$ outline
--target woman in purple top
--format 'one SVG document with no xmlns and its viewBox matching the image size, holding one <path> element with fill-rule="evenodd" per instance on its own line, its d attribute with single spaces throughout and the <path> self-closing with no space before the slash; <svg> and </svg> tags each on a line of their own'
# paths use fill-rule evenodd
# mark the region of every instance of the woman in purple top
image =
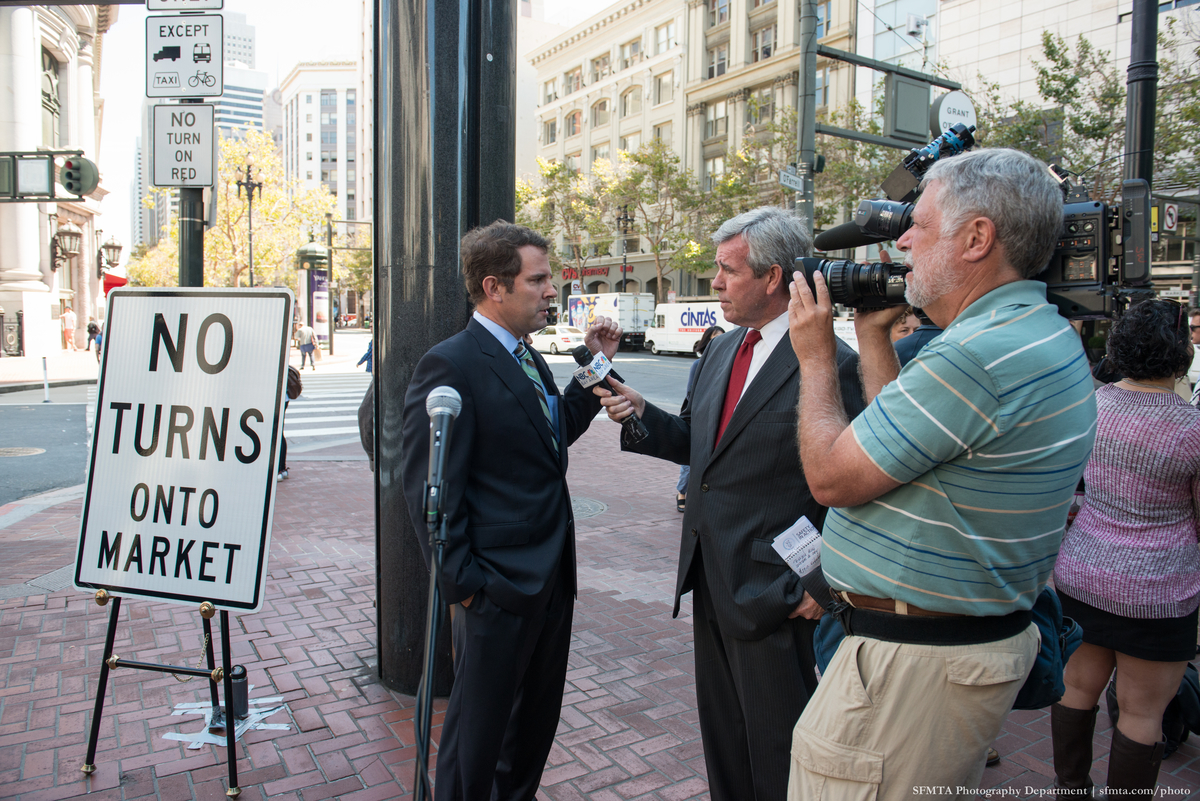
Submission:
<svg viewBox="0 0 1200 801">
<path fill-rule="evenodd" d="M 1064 537 L 1053 577 L 1065 612 L 1083 627 L 1083 643 L 1065 666 L 1066 693 L 1051 715 L 1057 788 L 1085 790 L 1094 785 L 1089 775 L 1097 702 L 1115 667 L 1120 719 L 1113 732 L 1108 775 L 1109 788 L 1153 790 L 1162 759 L 1162 714 L 1179 687 L 1187 661 L 1196 655 L 1200 578 L 1197 514 L 1200 503 L 1200 411 L 1174 393 L 1175 380 L 1187 372 L 1192 356 L 1186 307 L 1168 300 L 1151 300 L 1136 304 L 1114 324 L 1108 341 L 1108 358 L 1125 378 L 1096 390 L 1098 417 L 1094 449 L 1084 475 L 1087 490 L 1080 510 Z"/>
</svg>

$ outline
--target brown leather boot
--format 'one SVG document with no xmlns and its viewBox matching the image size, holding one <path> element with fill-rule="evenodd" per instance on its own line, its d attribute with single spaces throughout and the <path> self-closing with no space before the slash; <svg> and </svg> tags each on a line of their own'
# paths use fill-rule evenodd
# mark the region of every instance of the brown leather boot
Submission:
<svg viewBox="0 0 1200 801">
<path fill-rule="evenodd" d="M 1152 745 L 1141 744 L 1130 739 L 1114 728 L 1112 738 L 1107 785 L 1109 789 L 1130 790 L 1154 790 L 1163 757 L 1165 742 L 1159 742 Z"/>
<path fill-rule="evenodd" d="M 1089 790 L 1095 786 L 1089 774 L 1093 757 L 1092 740 L 1098 706 L 1088 710 L 1073 709 L 1056 703 L 1051 706 L 1053 758 L 1056 777 L 1054 788 L 1066 790 Z M 1081 793 L 1075 792 L 1060 797 L 1080 797 Z M 1084 798 L 1091 793 L 1083 793 Z"/>
</svg>

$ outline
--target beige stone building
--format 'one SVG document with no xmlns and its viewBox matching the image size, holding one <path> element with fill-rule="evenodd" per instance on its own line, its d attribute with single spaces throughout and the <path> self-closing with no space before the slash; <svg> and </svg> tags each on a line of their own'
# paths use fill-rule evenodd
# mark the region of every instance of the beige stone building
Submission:
<svg viewBox="0 0 1200 801">
<path fill-rule="evenodd" d="M 797 0 L 634 0 L 615 4 L 524 56 L 537 71 L 538 101 L 536 120 L 537 155 L 586 172 L 597 159 L 617 160 L 619 150 L 633 150 L 654 138 L 666 142 L 704 184 L 724 172 L 727 151 L 740 147 L 745 126 L 796 103 L 799 61 L 799 5 Z M 626 242 L 631 271 L 621 278 L 621 243 L 618 237 L 609 255 L 590 260 L 581 277 L 585 291 L 656 291 L 653 259 L 636 236 Z M 835 48 L 852 49 L 856 5 L 849 0 L 826 0 L 817 4 L 819 42 Z M 818 59 L 817 101 L 819 105 L 846 103 L 853 94 L 854 69 L 837 62 Z M 673 273 L 664 278 L 664 289 L 685 296 L 709 294 L 712 271 L 698 275 Z M 518 176 L 536 177 L 536 164 L 517 162 Z M 575 270 L 566 269 L 559 290 L 568 295 Z"/>
</svg>

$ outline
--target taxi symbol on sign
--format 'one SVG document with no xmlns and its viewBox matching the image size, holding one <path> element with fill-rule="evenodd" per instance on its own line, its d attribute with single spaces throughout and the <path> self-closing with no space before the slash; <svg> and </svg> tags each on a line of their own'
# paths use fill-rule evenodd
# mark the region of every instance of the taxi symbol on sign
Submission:
<svg viewBox="0 0 1200 801">
<path fill-rule="evenodd" d="M 179 73 L 156 73 L 154 76 L 154 84 L 155 88 L 178 88 L 180 85 Z"/>
</svg>

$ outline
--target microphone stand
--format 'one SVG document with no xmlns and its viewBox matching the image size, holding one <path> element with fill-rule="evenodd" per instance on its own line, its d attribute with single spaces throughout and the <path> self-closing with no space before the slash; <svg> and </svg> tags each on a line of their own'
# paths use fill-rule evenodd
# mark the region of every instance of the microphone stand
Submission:
<svg viewBox="0 0 1200 801">
<path fill-rule="evenodd" d="M 444 549 L 446 542 L 446 520 L 441 508 L 441 484 L 430 486 L 426 482 L 426 521 L 431 547 L 431 568 L 427 607 L 426 633 L 424 647 L 424 666 L 416 697 L 415 728 L 417 754 L 416 781 L 414 801 L 432 801 L 433 794 L 430 782 L 428 761 L 430 750 L 434 671 L 436 654 L 436 639 L 444 618 L 438 578 L 442 567 Z"/>
</svg>

